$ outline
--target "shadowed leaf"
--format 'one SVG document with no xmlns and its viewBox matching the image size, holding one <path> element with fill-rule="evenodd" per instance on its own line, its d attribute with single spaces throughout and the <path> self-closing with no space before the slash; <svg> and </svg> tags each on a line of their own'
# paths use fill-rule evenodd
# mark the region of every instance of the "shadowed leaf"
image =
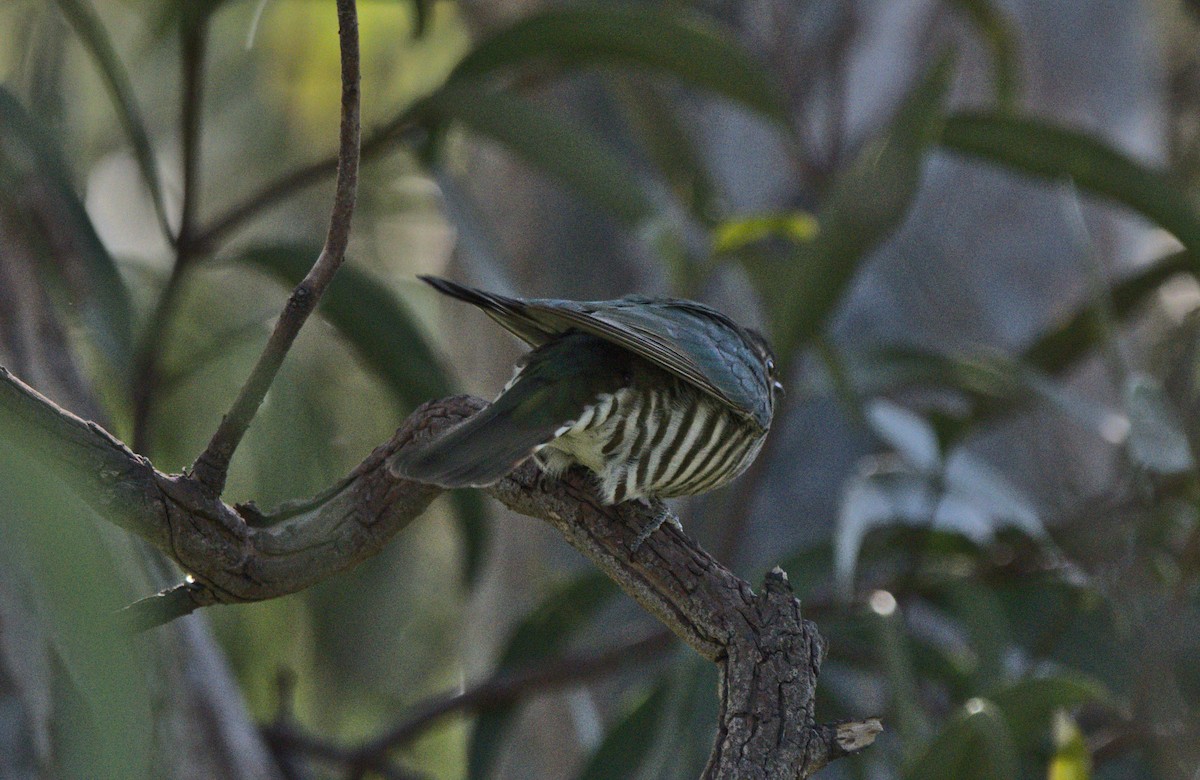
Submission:
<svg viewBox="0 0 1200 780">
<path fill-rule="evenodd" d="M 747 265 L 770 313 L 776 351 L 783 359 L 820 332 L 865 258 L 901 224 L 918 187 L 927 149 L 939 132 L 942 119 L 942 105 L 951 73 L 951 59 L 943 56 L 914 88 L 884 134 L 867 144 L 850 166 L 837 177 L 832 189 L 816 215 L 820 230 L 814 239 L 799 246 L 786 261 L 751 261 Z"/>
<path fill-rule="evenodd" d="M 595 205 L 605 209 L 627 224 L 636 225 L 650 218 L 653 209 L 632 169 L 612 150 L 581 125 L 515 94 L 492 92 L 476 86 L 452 84 L 437 92 L 422 104 L 423 114 L 444 121 L 459 121 L 472 130 L 497 142 L 535 168 L 552 177 Z"/>
<path fill-rule="evenodd" d="M 635 776 L 649 753 L 658 734 L 658 727 L 667 695 L 667 682 L 660 682 L 634 707 L 629 710 L 620 721 L 611 728 L 598 748 L 593 752 L 584 768 L 577 776 L 577 780 L 624 780 Z"/>
<path fill-rule="evenodd" d="M 691 85 L 726 97 L 784 125 L 788 116 L 779 93 L 768 80 L 766 69 L 720 28 L 698 14 L 676 8 L 597 6 L 591 7 L 558 8 L 533 14 L 484 40 L 458 64 L 451 77 L 452 82 L 485 75 L 507 68 L 550 64 L 566 68 L 594 65 L 634 66 L 666 72 Z"/>
<path fill-rule="evenodd" d="M 72 188 L 70 177 L 55 145 L 12 94 L 0 86 L 0 202 L 17 214 L 29 233 L 28 238 L 40 246 L 44 272 L 69 292 L 71 309 L 77 309 L 88 337 L 109 362 L 119 377 L 127 375 L 132 347 L 132 320 L 129 297 L 115 262 L 101 241 L 80 199 Z"/>
<path fill-rule="evenodd" d="M 960 113 L 947 118 L 941 137 L 942 146 L 957 152 L 980 158 L 1042 178 L 1069 179 L 1084 190 L 1128 206 L 1175 235 L 1189 249 L 1193 271 L 1200 271 L 1200 220 L 1185 195 L 1186 188 L 1173 181 L 1167 173 L 1154 170 L 1136 161 L 1093 135 L 1050 124 L 1037 119 L 984 113 Z"/>
<path fill-rule="evenodd" d="M 501 672 L 537 663 L 560 653 L 580 627 L 586 624 L 618 591 L 613 582 L 598 572 L 587 573 L 556 590 L 518 625 L 504 649 L 496 671 Z M 489 777 L 513 721 L 517 709 L 514 705 L 488 710 L 476 720 L 468 751 L 468 778 L 478 780 Z"/>
<path fill-rule="evenodd" d="M 112 99 L 112 105 L 130 142 L 138 167 L 149 193 L 164 235 L 170 240 L 172 235 L 166 212 L 153 148 L 134 96 L 127 72 L 117 56 L 109 36 L 91 5 L 85 0 L 55 0 L 63 14 L 69 21 L 87 50 L 93 58 Z"/>
<path fill-rule="evenodd" d="M 321 314 L 334 325 L 359 356 L 406 408 L 411 409 L 426 401 L 451 394 L 452 387 L 440 363 L 404 305 L 384 284 L 353 266 L 343 265 L 327 290 L 320 305 Z M 455 491 L 451 497 L 465 551 L 465 578 L 473 583 L 483 563 L 487 535 L 486 514 L 481 497 L 469 491 Z M 248 249 L 235 259 L 265 271 L 289 287 L 298 283 L 308 271 L 320 249 L 306 246 L 276 245 Z"/>
</svg>

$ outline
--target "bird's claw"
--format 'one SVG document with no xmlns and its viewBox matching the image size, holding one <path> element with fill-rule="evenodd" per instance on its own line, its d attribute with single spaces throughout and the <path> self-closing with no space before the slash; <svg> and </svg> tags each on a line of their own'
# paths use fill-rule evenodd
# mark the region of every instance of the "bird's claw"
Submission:
<svg viewBox="0 0 1200 780">
<path fill-rule="evenodd" d="M 635 554 L 641 546 L 664 522 L 668 522 L 682 533 L 683 529 L 680 519 L 669 508 L 664 501 L 655 501 L 650 505 L 658 510 L 654 519 L 642 529 L 632 543 L 630 548 Z"/>
</svg>

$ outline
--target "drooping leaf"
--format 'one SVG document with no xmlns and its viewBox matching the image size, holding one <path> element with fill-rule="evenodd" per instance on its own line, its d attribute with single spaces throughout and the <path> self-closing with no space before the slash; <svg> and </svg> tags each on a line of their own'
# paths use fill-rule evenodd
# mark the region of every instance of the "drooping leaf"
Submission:
<svg viewBox="0 0 1200 780">
<path fill-rule="evenodd" d="M 421 103 L 420 112 L 432 121 L 459 121 L 470 129 L 499 143 L 530 165 L 557 180 L 580 196 L 605 209 L 628 225 L 637 226 L 645 222 L 654 211 L 634 172 L 618 155 L 583 126 L 513 93 L 492 91 L 476 85 L 451 82 Z"/>
<path fill-rule="evenodd" d="M 767 76 L 766 69 L 714 23 L 695 13 L 679 7 L 615 6 L 559 7 L 533 14 L 485 39 L 457 65 L 450 79 L 453 83 L 511 68 L 553 65 L 568 68 L 597 65 L 639 67 L 666 72 L 693 86 L 727 97 L 783 125 L 788 121 L 782 98 Z"/>
<path fill-rule="evenodd" d="M 650 751 L 658 734 L 658 727 L 667 697 L 667 681 L 660 681 L 609 730 L 603 741 L 591 755 L 583 769 L 577 776 L 577 780 L 625 780 L 635 776 Z"/>
<path fill-rule="evenodd" d="M 569 643 L 577 630 L 618 592 L 612 581 L 598 572 L 593 571 L 585 574 L 554 591 L 517 626 L 500 657 L 498 671 L 511 670 L 539 662 L 557 654 Z M 468 777 L 472 780 L 488 778 L 502 747 L 516 711 L 515 705 L 490 710 L 477 717 L 468 748 Z"/>
<path fill-rule="evenodd" d="M 819 334 L 864 259 L 902 223 L 918 187 L 927 149 L 941 130 L 942 107 L 951 72 L 951 60 L 945 56 L 936 62 L 907 98 L 884 134 L 866 145 L 846 171 L 837 176 L 832 189 L 816 215 L 821 230 L 813 240 L 800 245 L 786 261 L 749 261 L 748 269 L 768 308 L 777 353 L 786 360 L 798 346 Z"/>
<path fill-rule="evenodd" d="M 12 94 L 0 86 L 0 201 L 21 218 L 32 239 L 42 245 L 43 271 L 69 292 L 72 308 L 77 308 L 87 334 L 120 379 L 128 374 L 132 345 L 132 318 L 129 296 L 115 262 L 101 241 L 79 197 L 73 189 L 67 170 L 54 143 Z"/>
<path fill-rule="evenodd" d="M 1117 708 L 1116 700 L 1106 686 L 1095 680 L 1081 675 L 1064 673 L 1052 676 L 1027 678 L 1005 686 L 993 692 L 988 698 L 1004 716 L 1014 743 L 1021 749 L 1029 749 L 1039 744 L 1049 732 L 1055 712 L 1062 710 L 1071 710 L 1085 704 L 1092 703 L 1111 708 Z"/>
<path fill-rule="evenodd" d="M 489 531 L 487 511 L 481 493 L 475 490 L 466 489 L 453 491 L 450 495 L 454 508 L 460 537 L 463 545 L 464 565 L 464 583 L 470 587 L 476 583 L 484 565 Z"/>
<path fill-rule="evenodd" d="M 128 565 L 131 558 L 103 525 L 107 522 L 91 510 L 86 502 L 98 498 L 64 489 L 65 484 L 86 492 L 69 465 L 41 460 L 37 449 L 23 450 L 30 442 L 29 421 L 0 416 L 0 491 L 6 497 L 0 509 L 0 566 L 4 567 L 7 590 L 20 592 L 20 607 L 6 607 L 6 627 L 20 626 L 22 646 L 35 663 L 25 663 L 17 690 L 46 696 L 43 728 L 53 731 L 54 774 L 65 777 L 129 778 L 153 775 L 156 702 L 161 701 L 145 671 L 153 662 L 152 650 L 111 618 L 114 611 L 134 597 Z M 3 772 L 6 777 L 24 776 L 19 758 L 7 754 L 4 763 L 16 773 Z M 8 620 L 9 614 L 23 617 L 18 624 Z M 39 674 L 50 679 L 33 680 Z"/>
<path fill-rule="evenodd" d="M 1019 84 L 1019 65 L 1016 36 L 1011 24 L 1002 11 L 990 0 L 952 0 L 953 4 L 961 9 L 991 51 L 992 59 L 993 80 L 997 102 L 1005 110 L 1011 109 L 1016 100 Z"/>
<path fill-rule="evenodd" d="M 719 715 L 717 697 L 713 695 L 718 683 L 716 666 L 689 649 L 683 649 L 677 655 L 669 676 L 667 692 L 662 712 L 658 739 L 646 761 L 643 775 L 658 780 L 691 780 L 699 776 L 711 751 Z"/>
<path fill-rule="evenodd" d="M 1023 361 L 1044 372 L 1059 373 L 1068 368 L 1099 345 L 1104 331 L 1094 306 L 1089 302 L 1070 317 L 1038 338 L 1023 354 Z M 1187 251 L 1173 253 L 1149 264 L 1114 284 L 1108 293 L 1108 306 L 1113 316 L 1119 319 L 1130 316 L 1170 278 L 1190 270 L 1196 272 Z"/>
<path fill-rule="evenodd" d="M 968 635 L 974 655 L 974 665 L 972 679 L 977 689 L 986 689 L 998 684 L 1003 674 L 1006 655 L 1013 642 L 1012 632 L 1008 625 L 1003 604 L 991 588 L 973 580 L 961 579 L 946 583 L 933 594 L 942 607 L 962 625 Z"/>
<path fill-rule="evenodd" d="M 694 138 L 675 110 L 668 95 L 643 79 L 610 79 L 608 85 L 614 93 L 626 121 L 637 136 L 650 159 L 657 166 L 679 202 L 702 223 L 710 222 L 718 212 L 716 188 Z"/>
<path fill-rule="evenodd" d="M 903 776 L 906 780 L 959 780 L 968 776 L 974 780 L 1009 780 L 1020 777 L 1018 757 L 1006 720 L 994 704 L 985 700 L 973 699 L 966 704 L 961 712 L 946 722 L 939 734 L 927 743 L 916 759 L 906 767 Z"/>
<path fill-rule="evenodd" d="M 128 138 L 142 177 L 149 193 L 164 236 L 171 240 L 172 234 L 166 212 L 154 151 L 131 86 L 127 72 L 116 53 L 109 35 L 88 0 L 55 0 L 63 14 L 67 18 L 86 49 L 92 57 L 110 94 L 113 107 Z"/>
<path fill-rule="evenodd" d="M 1047 770 L 1047 780 L 1090 780 L 1092 767 L 1091 756 L 1084 739 L 1083 732 L 1072 718 L 1062 710 L 1055 714 L 1053 728 L 1055 751 Z"/>
<path fill-rule="evenodd" d="M 1200 273 L 1200 219 L 1185 194 L 1186 188 L 1174 181 L 1168 173 L 1155 170 L 1134 160 L 1094 135 L 1051 124 L 1034 118 L 984 113 L 962 113 L 948 117 L 942 130 L 941 144 L 952 151 L 987 160 L 1037 177 L 1061 180 L 1071 179 L 1081 189 L 1128 206 L 1170 232 L 1189 250 L 1192 270 Z"/>
<path fill-rule="evenodd" d="M 895 599 L 890 593 L 877 592 L 872 598 L 872 628 L 875 634 L 875 646 L 883 676 L 886 682 L 890 698 L 889 718 L 894 718 L 899 733 L 906 745 L 917 745 L 926 738 L 930 727 L 925 713 L 921 705 L 913 650 Z"/>
</svg>

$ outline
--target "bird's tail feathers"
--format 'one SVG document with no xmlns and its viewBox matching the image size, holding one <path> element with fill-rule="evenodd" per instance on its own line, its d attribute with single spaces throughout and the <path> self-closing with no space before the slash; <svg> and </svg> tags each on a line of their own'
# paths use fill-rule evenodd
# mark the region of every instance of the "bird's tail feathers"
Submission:
<svg viewBox="0 0 1200 780">
<path fill-rule="evenodd" d="M 550 429 L 522 428 L 511 423 L 492 406 L 481 411 L 457 427 L 427 444 L 405 449 L 396 456 L 392 466 L 394 472 L 405 478 L 446 488 L 489 486 L 504 477 L 530 456 L 537 447 L 553 440 L 556 426 Z"/>
</svg>

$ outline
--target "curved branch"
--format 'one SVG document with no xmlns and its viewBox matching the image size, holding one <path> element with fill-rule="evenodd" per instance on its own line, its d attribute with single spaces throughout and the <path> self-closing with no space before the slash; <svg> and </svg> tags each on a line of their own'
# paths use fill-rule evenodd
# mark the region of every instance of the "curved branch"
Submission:
<svg viewBox="0 0 1200 780">
<path fill-rule="evenodd" d="M 827 726 L 813 725 L 814 692 L 825 646 L 814 625 L 805 619 L 781 569 L 773 570 L 759 594 L 674 527 L 664 527 L 633 552 L 632 545 L 655 511 L 636 504 L 602 506 L 586 476 L 575 472 L 558 481 L 545 480 L 530 462 L 486 491 L 514 511 L 547 521 L 683 641 L 720 667 L 722 704 L 719 736 L 705 778 L 807 777 L 834 758 L 870 743 L 878 731 L 878 721 Z M 153 543 L 179 563 L 205 591 L 185 595 L 195 603 L 230 603 L 268 599 L 298 591 L 372 556 L 421 513 L 442 490 L 397 477 L 387 464 L 405 445 L 435 436 L 487 406 L 483 400 L 463 395 L 430 402 L 415 411 L 388 442 L 380 446 L 342 482 L 315 499 L 265 515 L 249 506 L 230 507 L 189 475 L 164 475 L 100 428 L 63 411 L 0 368 L 0 435 L 66 466 L 75 477 L 74 489 L 100 514 Z"/>
<path fill-rule="evenodd" d="M 355 0 L 337 0 L 342 82 L 341 116 L 336 191 L 325 244 L 313 267 L 291 294 L 255 367 L 205 449 L 193 464 L 193 471 L 200 484 L 217 496 L 223 491 L 231 458 L 249 426 L 302 326 L 315 308 L 345 257 L 356 198 L 360 149 L 360 72 L 357 18 Z"/>
</svg>

